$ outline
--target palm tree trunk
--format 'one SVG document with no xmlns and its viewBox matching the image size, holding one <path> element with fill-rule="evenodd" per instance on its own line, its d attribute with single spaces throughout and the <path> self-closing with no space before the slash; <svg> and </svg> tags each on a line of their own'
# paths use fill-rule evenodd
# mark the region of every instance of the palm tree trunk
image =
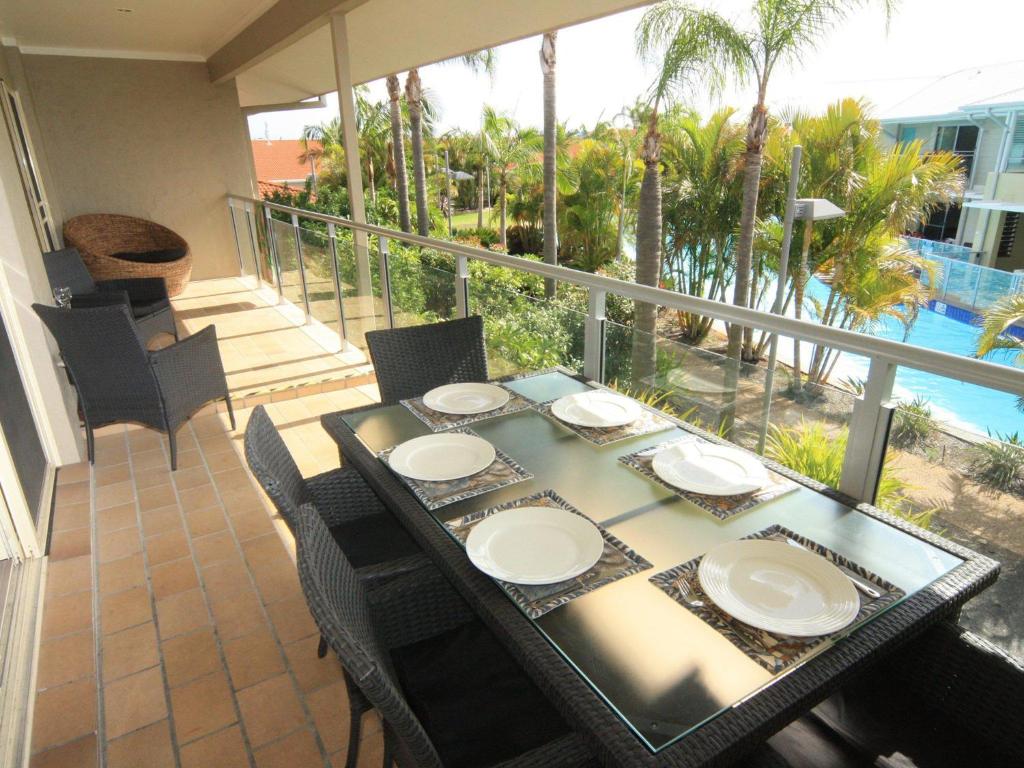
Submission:
<svg viewBox="0 0 1024 768">
<path fill-rule="evenodd" d="M 404 133 L 400 101 L 400 87 L 398 77 L 394 75 L 389 75 L 386 80 L 390 103 L 390 117 L 392 136 L 392 151 L 395 174 L 396 192 L 399 215 L 399 224 L 402 231 L 411 232 L 407 174 L 404 147 Z"/>
<path fill-rule="evenodd" d="M 416 203 L 417 223 L 417 232 L 422 236 L 429 236 L 429 220 L 426 187 L 426 177 L 423 152 L 422 121 L 422 90 L 418 69 L 414 68 L 408 72 L 405 89 L 410 118 L 411 142 Z"/>
<path fill-rule="evenodd" d="M 660 170 L 659 164 L 660 146 L 660 136 L 657 130 L 657 101 L 650 118 L 642 152 L 645 168 L 640 190 L 637 225 L 636 283 L 657 287 L 660 276 L 662 257 L 662 224 Z M 639 386 L 644 379 L 653 375 L 655 371 L 657 306 L 638 301 L 634 305 L 634 335 L 632 349 L 632 377 L 634 386 Z"/>
<path fill-rule="evenodd" d="M 544 34 L 540 54 L 540 58 L 543 75 L 544 144 L 543 159 L 543 186 L 544 200 L 543 207 L 544 259 L 546 263 L 553 265 L 558 264 L 557 243 L 557 229 L 556 208 L 557 204 L 556 167 L 557 160 L 556 151 L 557 130 L 556 117 L 556 31 Z M 549 298 L 554 296 L 556 289 L 556 281 L 548 279 L 545 283 L 545 295 Z"/>
<path fill-rule="evenodd" d="M 503 173 L 499 185 L 500 211 L 500 244 L 503 249 L 507 249 L 507 231 L 506 227 L 507 205 L 507 179 Z"/>
<path fill-rule="evenodd" d="M 377 198 L 375 180 L 375 170 L 372 156 L 368 156 L 368 178 L 371 196 L 371 203 L 376 206 Z"/>
</svg>

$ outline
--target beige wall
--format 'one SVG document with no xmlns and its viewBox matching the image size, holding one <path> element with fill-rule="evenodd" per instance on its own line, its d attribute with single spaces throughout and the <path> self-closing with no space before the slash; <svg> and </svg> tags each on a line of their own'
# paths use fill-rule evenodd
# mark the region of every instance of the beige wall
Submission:
<svg viewBox="0 0 1024 768">
<path fill-rule="evenodd" d="M 21 57 L 40 132 L 37 142 L 44 146 L 52 178 L 49 193 L 65 217 L 94 212 L 124 213 L 154 220 L 180 233 L 189 243 L 194 257 L 193 280 L 238 274 L 237 258 L 225 200 L 226 193 L 253 196 L 248 134 L 233 82 L 212 86 L 204 63 L 29 55 Z"/>
</svg>

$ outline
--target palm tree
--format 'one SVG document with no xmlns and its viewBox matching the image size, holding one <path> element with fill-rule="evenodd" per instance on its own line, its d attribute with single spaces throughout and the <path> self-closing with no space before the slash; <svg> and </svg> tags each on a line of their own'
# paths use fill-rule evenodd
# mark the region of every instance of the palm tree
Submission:
<svg viewBox="0 0 1024 768">
<path fill-rule="evenodd" d="M 411 228 L 408 193 L 408 185 L 404 145 L 404 132 L 400 99 L 400 86 L 398 76 L 393 74 L 387 76 L 386 83 L 389 96 L 389 106 L 392 148 L 396 190 L 399 214 L 399 225 L 403 232 L 411 232 Z"/>
<path fill-rule="evenodd" d="M 1011 355 L 1017 365 L 1024 363 L 1024 341 L 1005 332 L 1012 326 L 1024 324 L 1024 294 L 1017 293 L 1003 298 L 983 313 L 982 331 L 977 342 L 976 357 L 985 357 L 997 351 L 1002 351 Z M 1024 394 L 1018 398 L 1017 405 L 1019 410 L 1024 411 Z"/>
<path fill-rule="evenodd" d="M 737 246 L 733 304 L 751 307 L 751 268 L 763 150 L 768 127 L 767 92 L 771 77 L 777 64 L 798 61 L 802 54 L 820 43 L 825 33 L 844 19 L 850 11 L 866 4 L 868 0 L 755 0 L 748 15 L 754 22 L 750 27 L 742 27 L 712 11 L 693 7 L 679 0 L 669 0 L 650 9 L 642 19 L 639 30 L 642 49 L 664 48 L 663 80 L 699 78 L 715 90 L 731 72 L 741 80 L 753 79 L 756 85 L 756 101 L 747 124 L 743 179 L 743 202 Z M 733 324 L 729 329 L 728 355 L 735 359 L 752 348 L 752 330 Z M 888 16 L 896 0 L 881 0 Z"/>
<path fill-rule="evenodd" d="M 414 185 L 416 190 L 417 230 L 418 234 L 425 236 L 429 234 L 429 220 L 428 201 L 426 191 L 426 175 L 423 150 L 423 121 L 424 115 L 423 90 L 418 68 L 413 68 L 407 73 L 405 91 L 410 120 L 410 124 Z M 475 72 L 483 71 L 493 76 L 496 58 L 491 48 L 454 58 Z"/>
<path fill-rule="evenodd" d="M 535 129 L 522 127 L 509 115 L 497 112 L 492 107 L 484 105 L 484 138 L 488 156 L 498 172 L 498 195 L 500 214 L 499 236 L 501 247 L 507 247 L 507 202 L 510 178 L 515 171 L 531 163 L 543 145 L 543 137 Z"/>
<path fill-rule="evenodd" d="M 543 238 L 544 262 L 556 266 L 558 261 L 556 169 L 557 165 L 556 148 L 557 135 L 556 104 L 556 42 L 557 30 L 544 34 L 540 51 L 540 59 L 543 76 L 544 146 L 543 160 L 544 174 L 543 184 L 544 196 Z M 545 280 L 545 293 L 548 298 L 554 297 L 556 287 L 555 280 Z"/>
</svg>

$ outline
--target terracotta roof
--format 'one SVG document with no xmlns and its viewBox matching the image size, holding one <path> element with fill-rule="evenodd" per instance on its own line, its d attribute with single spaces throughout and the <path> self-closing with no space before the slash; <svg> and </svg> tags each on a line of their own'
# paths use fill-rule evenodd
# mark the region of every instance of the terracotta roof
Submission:
<svg viewBox="0 0 1024 768">
<path fill-rule="evenodd" d="M 309 162 L 301 160 L 304 151 L 301 140 L 272 140 L 260 139 L 251 141 L 257 179 L 261 181 L 276 182 L 304 182 L 311 172 Z M 319 143 L 310 141 L 310 147 L 320 147 Z M 319 172 L 319 164 L 317 160 L 317 169 Z"/>
</svg>

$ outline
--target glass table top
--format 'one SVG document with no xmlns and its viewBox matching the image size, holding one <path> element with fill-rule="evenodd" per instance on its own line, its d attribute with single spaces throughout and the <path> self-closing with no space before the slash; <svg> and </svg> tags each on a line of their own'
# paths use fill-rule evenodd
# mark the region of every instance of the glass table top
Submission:
<svg viewBox="0 0 1024 768">
<path fill-rule="evenodd" d="M 688 434 L 677 428 L 598 447 L 533 409 L 471 423 L 470 428 L 532 472 L 534 478 L 428 512 L 440 523 L 550 488 L 653 564 L 653 568 L 625 578 L 577 598 L 535 620 L 534 624 L 651 749 L 660 750 L 716 715 L 778 678 L 754 662 L 714 629 L 647 581 L 650 576 L 689 560 L 718 545 L 779 524 L 845 556 L 905 590 L 908 597 L 963 562 L 960 558 L 804 487 L 723 521 L 618 462 L 617 457 Z M 429 429 L 404 406 L 394 405 L 346 415 L 345 421 L 375 454 L 410 438 L 429 433 Z M 507 386 L 537 403 L 588 389 L 587 385 L 559 371 L 507 382 Z"/>
</svg>

